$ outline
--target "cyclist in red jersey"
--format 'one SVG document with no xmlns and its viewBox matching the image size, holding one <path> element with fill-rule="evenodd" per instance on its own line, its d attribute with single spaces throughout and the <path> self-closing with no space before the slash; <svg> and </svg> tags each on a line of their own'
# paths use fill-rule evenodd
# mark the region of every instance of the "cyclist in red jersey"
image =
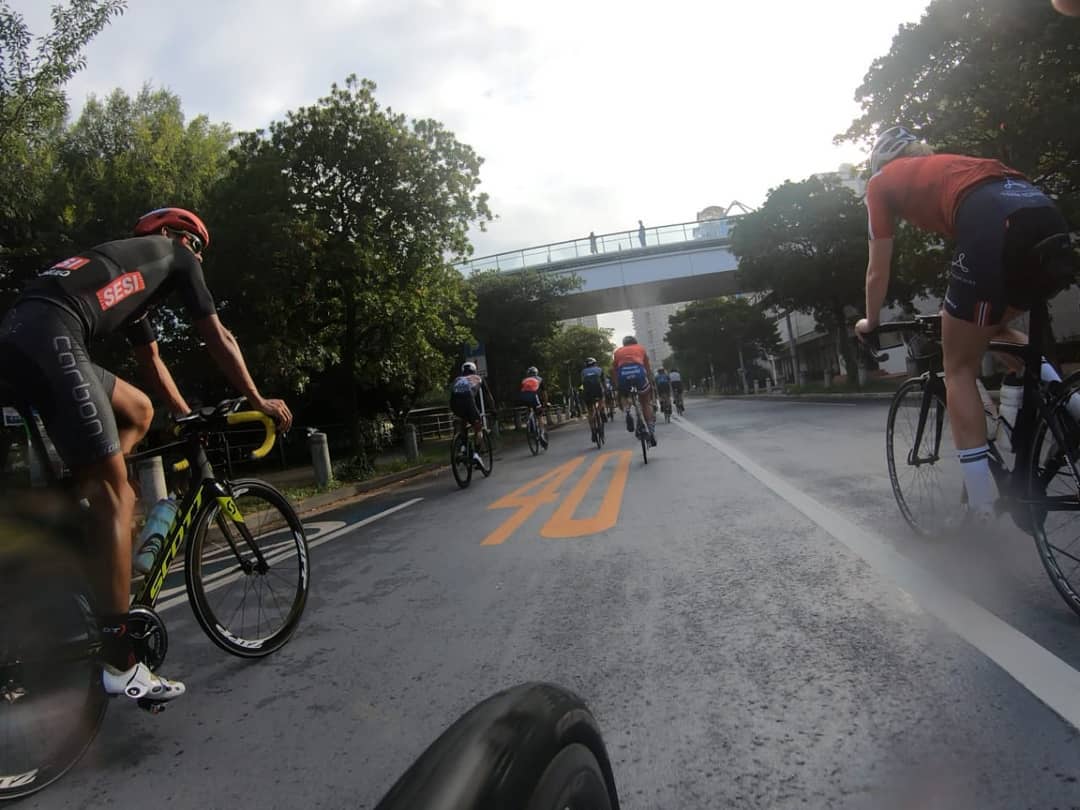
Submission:
<svg viewBox="0 0 1080 810">
<path fill-rule="evenodd" d="M 0 324 L 0 380 L 8 381 L 42 417 L 52 441 L 88 500 L 98 545 L 90 559 L 100 602 L 105 691 L 162 703 L 184 694 L 184 684 L 157 675 L 135 660 L 133 643 L 126 630 L 130 595 L 132 528 L 135 494 L 129 482 L 124 458 L 146 434 L 153 416 L 152 402 L 143 392 L 92 362 L 88 351 L 94 339 L 121 331 L 128 337 L 141 372 L 176 417 L 190 410 L 164 363 L 148 315 L 167 294 L 177 292 L 209 352 L 231 383 L 258 409 L 273 418 L 281 430 L 288 430 L 293 417 L 284 401 L 262 397 L 251 378 L 237 342 L 219 320 L 201 270 L 202 250 L 210 243 L 209 231 L 198 216 L 181 208 L 161 208 L 143 215 L 134 227 L 135 237 L 101 244 L 48 267 L 29 283 Z"/>
<path fill-rule="evenodd" d="M 888 285 L 896 220 L 902 219 L 918 227 L 956 240 L 942 316 L 944 365 L 952 432 L 965 477 L 970 509 L 977 515 L 992 516 L 996 492 L 989 468 L 986 421 L 976 382 L 989 341 L 997 336 L 1026 344 L 1026 335 L 1008 327 L 1008 323 L 1031 306 L 1030 280 L 1022 275 L 1024 262 L 1031 248 L 1043 239 L 1068 232 L 1068 226 L 1054 204 L 1020 172 L 994 160 L 935 153 L 904 127 L 893 127 L 880 134 L 871 152 L 871 174 L 865 198 L 869 216 L 869 258 L 866 281 L 866 317 L 856 324 L 857 333 L 868 333 L 877 327 Z M 1057 378 L 1055 370 L 1044 359 L 1042 373 L 1045 379 Z M 1008 358 L 1014 372 L 1018 361 Z"/>
<path fill-rule="evenodd" d="M 655 417 L 652 401 L 652 390 L 649 381 L 653 375 L 646 349 L 639 344 L 634 336 L 629 335 L 623 338 L 623 345 L 614 351 L 613 372 L 620 394 L 621 405 L 626 417 L 628 432 L 634 432 L 633 418 L 629 411 L 628 402 L 631 387 L 636 388 L 643 416 L 649 428 L 651 446 L 655 447 L 657 443 L 655 435 Z"/>
</svg>

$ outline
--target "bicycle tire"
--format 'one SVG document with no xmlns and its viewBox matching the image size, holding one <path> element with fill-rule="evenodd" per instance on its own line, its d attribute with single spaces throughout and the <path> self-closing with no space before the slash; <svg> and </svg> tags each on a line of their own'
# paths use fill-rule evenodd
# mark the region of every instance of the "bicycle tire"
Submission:
<svg viewBox="0 0 1080 810">
<path fill-rule="evenodd" d="M 493 470 L 494 454 L 493 445 L 490 434 L 486 430 L 482 433 L 481 442 L 478 451 L 485 464 L 481 468 L 481 472 L 485 478 L 490 476 Z"/>
<path fill-rule="evenodd" d="M 919 456 L 925 449 L 932 458 L 932 449 L 936 440 L 938 457 L 935 461 L 919 465 L 909 465 L 907 461 L 910 445 L 914 441 L 917 423 L 927 381 L 920 377 L 907 380 L 898 388 L 890 405 L 886 428 L 886 454 L 890 481 L 895 499 L 904 519 L 916 534 L 925 537 L 956 528 L 958 518 L 962 518 L 963 476 L 956 459 L 948 421 L 943 387 L 933 394 L 930 411 L 927 416 Z M 951 471 L 947 477 L 952 483 L 951 487 L 938 480 L 927 480 L 947 469 Z M 932 506 L 936 505 L 939 495 L 946 503 L 943 508 L 928 509 L 925 500 Z M 942 425 L 940 435 L 935 436 L 939 408 Z M 957 497 L 950 498 L 953 489 L 958 489 Z M 898 440 L 898 428 L 906 435 Z M 897 442 L 905 446 L 898 450 Z"/>
<path fill-rule="evenodd" d="M 473 466 L 468 437 L 464 432 L 459 432 L 454 435 L 451 445 L 451 451 L 450 456 L 452 473 L 458 486 L 463 489 L 468 487 L 471 481 Z"/>
<path fill-rule="evenodd" d="M 605 428 L 605 419 L 599 419 L 598 421 L 599 425 L 597 430 L 598 440 L 597 444 L 599 449 L 601 450 L 606 441 Z"/>
<path fill-rule="evenodd" d="M 195 618 L 209 638 L 223 650 L 243 658 L 263 657 L 281 648 L 293 635 L 303 613 L 310 585 L 310 566 L 307 540 L 302 523 L 289 502 L 277 489 L 259 479 L 239 479 L 229 483 L 233 500 L 243 517 L 242 524 L 252 536 L 269 567 L 264 571 L 257 570 L 248 544 L 234 521 L 223 514 L 221 504 L 216 498 L 205 503 L 197 515 L 185 558 L 186 588 Z M 254 627 L 255 638 L 248 638 L 248 597 L 253 592 L 272 591 L 272 609 L 280 618 L 280 626 L 265 634 L 262 629 L 263 611 L 260 603 Z M 211 594 L 223 591 L 222 598 L 234 593 L 237 582 L 243 583 L 243 596 L 225 626 L 224 599 L 215 599 L 219 607 L 211 605 Z M 286 601 L 279 600 L 274 584 L 280 584 L 286 594 Z M 233 546 L 240 551 L 244 564 L 237 564 Z M 221 538 L 212 538 L 210 528 L 213 522 Z M 232 626 L 238 614 L 240 627 Z"/>
<path fill-rule="evenodd" d="M 561 810 L 568 807 L 578 810 L 619 810 L 619 800 L 610 763 L 597 721 L 581 699 L 564 688 L 548 683 L 526 683 L 491 696 L 462 715 L 413 763 L 378 804 L 375 810 L 406 810 L 437 806 L 446 810 L 476 810 L 480 808 L 506 808 L 510 810 Z"/>
<path fill-rule="evenodd" d="M 1077 512 L 1060 510 L 1063 520 L 1050 519 L 1049 511 L 1035 503 L 1029 503 L 1030 529 L 1041 561 L 1055 589 L 1069 607 L 1080 616 L 1080 540 L 1069 526 Z M 1046 420 L 1039 418 L 1034 436 L 1028 479 L 1028 495 L 1031 500 L 1062 495 L 1076 497 L 1078 490 L 1072 467 L 1078 463 L 1078 448 L 1080 444 L 1080 429 L 1070 419 L 1062 420 L 1065 426 L 1074 428 L 1065 434 L 1066 447 L 1061 447 Z M 1072 541 L 1064 549 L 1050 539 L 1049 522 L 1053 529 L 1064 525 Z M 1067 397 L 1058 399 L 1058 408 L 1063 408 Z M 1049 456 L 1043 462 L 1044 448 Z M 1049 434 L 1052 444 L 1045 442 Z M 1075 388 L 1065 389 L 1071 393 Z M 1056 486 L 1055 492 L 1049 491 Z"/>
<path fill-rule="evenodd" d="M 527 439 L 530 452 L 534 456 L 539 455 L 540 446 L 539 431 L 536 425 L 535 419 L 531 418 L 527 427 Z"/>
<path fill-rule="evenodd" d="M 0 530 L 0 609 L 4 618 L 0 631 L 0 801 L 21 798 L 47 787 L 68 772 L 88 749 L 102 724 L 108 703 L 102 684 L 99 634 L 89 586 L 80 557 L 30 515 L 29 520 L 15 519 L 8 513 Z"/>
</svg>

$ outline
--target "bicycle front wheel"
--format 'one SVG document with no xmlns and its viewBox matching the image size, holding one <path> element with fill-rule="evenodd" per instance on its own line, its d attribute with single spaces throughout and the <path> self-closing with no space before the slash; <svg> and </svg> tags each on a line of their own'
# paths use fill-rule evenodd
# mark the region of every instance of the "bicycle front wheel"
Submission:
<svg viewBox="0 0 1080 810">
<path fill-rule="evenodd" d="M 456 482 L 460 488 L 467 488 L 471 481 L 473 465 L 472 455 L 467 434 L 462 431 L 454 435 L 451 445 L 451 464 L 452 472 Z"/>
<path fill-rule="evenodd" d="M 889 410 L 886 433 L 886 450 L 889 474 L 895 499 L 905 520 L 916 533 L 926 537 L 955 528 L 966 514 L 963 507 L 963 474 L 956 456 L 947 413 L 943 384 L 914 377 L 902 384 L 893 399 Z M 926 385 L 934 386 L 926 398 Z"/>
<path fill-rule="evenodd" d="M 1080 536 L 1077 532 L 1076 521 L 1080 490 L 1073 470 L 1079 461 L 1080 430 L 1062 405 L 1057 412 L 1057 430 L 1053 431 L 1045 420 L 1039 420 L 1033 445 L 1031 472 L 1029 478 L 1029 502 L 1030 528 L 1041 560 L 1056 590 L 1073 611 L 1080 615 Z"/>
<path fill-rule="evenodd" d="M 221 498 L 203 506 L 196 519 L 186 556 L 187 591 L 196 620 L 213 642 L 226 651 L 244 658 L 264 657 L 282 647 L 294 633 L 304 609 L 310 584 L 308 546 L 303 526 L 288 500 L 270 484 L 254 479 L 242 479 L 230 483 L 232 499 Z"/>
<path fill-rule="evenodd" d="M 33 526 L 7 518 L 0 530 L 0 681 L 0 800 L 14 799 L 34 793 L 63 776 L 87 750 L 103 720 L 107 704 L 99 659 L 100 637 L 81 563 L 75 554 Z"/>
</svg>

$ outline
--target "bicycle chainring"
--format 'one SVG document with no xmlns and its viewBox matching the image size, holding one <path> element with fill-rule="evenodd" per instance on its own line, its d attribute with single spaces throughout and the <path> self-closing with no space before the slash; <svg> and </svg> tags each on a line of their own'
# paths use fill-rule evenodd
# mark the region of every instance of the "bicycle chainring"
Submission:
<svg viewBox="0 0 1080 810">
<path fill-rule="evenodd" d="M 130 609 L 128 616 L 128 632 L 131 637 L 136 657 L 149 668 L 156 671 L 164 661 L 168 648 L 168 637 L 166 628 L 162 620 L 156 612 L 146 606 L 135 606 Z"/>
</svg>

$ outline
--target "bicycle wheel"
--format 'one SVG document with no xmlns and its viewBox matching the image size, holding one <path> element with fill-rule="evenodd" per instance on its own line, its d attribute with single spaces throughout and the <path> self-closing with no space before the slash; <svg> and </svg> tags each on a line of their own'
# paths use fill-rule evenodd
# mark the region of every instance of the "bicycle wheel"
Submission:
<svg viewBox="0 0 1080 810">
<path fill-rule="evenodd" d="M 460 488 L 467 488 L 471 481 L 473 466 L 472 454 L 468 437 L 465 432 L 459 432 L 454 435 L 451 445 L 451 464 L 452 472 L 456 482 Z"/>
<path fill-rule="evenodd" d="M 957 527 L 965 515 L 962 505 L 964 499 L 963 474 L 956 456 L 944 399 L 944 386 L 935 385 L 927 411 L 919 446 L 915 447 L 924 400 L 926 381 L 922 378 L 914 378 L 902 383 L 890 405 L 886 431 L 886 452 L 890 480 L 896 501 L 905 520 L 914 531 L 923 536 L 931 536 Z"/>
<path fill-rule="evenodd" d="M 602 448 L 606 440 L 605 431 L 605 419 L 599 419 L 598 422 L 598 431 L 597 429 L 598 440 L 597 444 L 598 448 Z"/>
<path fill-rule="evenodd" d="M 535 418 L 530 416 L 527 427 L 527 440 L 530 451 L 534 456 L 538 455 L 540 448 L 539 433 Z"/>
<path fill-rule="evenodd" d="M 255 479 L 240 479 L 229 484 L 239 514 L 233 518 L 223 510 L 222 499 L 213 499 L 198 512 L 185 560 L 187 592 L 196 620 L 214 643 L 234 655 L 247 658 L 264 657 L 283 646 L 294 633 L 303 612 L 310 584 L 308 546 L 303 526 L 288 500 L 269 484 Z"/>
<path fill-rule="evenodd" d="M 1062 406 L 1058 406 L 1060 442 L 1045 420 L 1040 420 L 1035 433 L 1029 479 L 1029 497 L 1030 531 L 1035 541 L 1039 556 L 1056 590 L 1073 611 L 1080 615 L 1080 540 L 1075 521 L 1079 490 L 1074 471 L 1079 461 L 1080 429 Z"/>
<path fill-rule="evenodd" d="M 490 434 L 485 430 L 482 434 L 478 451 L 483 462 L 481 469 L 482 474 L 485 478 L 490 476 L 493 469 L 494 454 L 493 449 L 493 444 Z"/>
<path fill-rule="evenodd" d="M 648 437 L 649 433 L 647 427 L 644 423 L 639 411 L 636 415 L 636 434 L 640 441 L 644 463 L 648 464 Z"/>
<path fill-rule="evenodd" d="M 0 613 L 5 619 L 0 625 L 0 801 L 33 794 L 61 777 L 79 760 L 94 738 L 102 722 L 107 706 L 98 654 L 101 644 L 88 586 L 79 558 L 34 522 L 13 519 L 9 513 L 0 527 Z"/>
</svg>

